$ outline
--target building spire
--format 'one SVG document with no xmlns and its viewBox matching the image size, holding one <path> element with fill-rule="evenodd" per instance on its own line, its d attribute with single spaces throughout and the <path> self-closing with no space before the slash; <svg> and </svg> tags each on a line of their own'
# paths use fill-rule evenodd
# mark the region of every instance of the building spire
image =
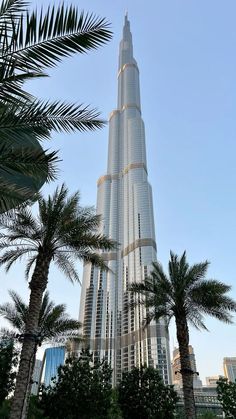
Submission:
<svg viewBox="0 0 236 419">
<path fill-rule="evenodd" d="M 125 106 L 130 106 L 131 104 L 135 107 L 140 111 L 139 76 L 138 67 L 133 55 L 133 47 L 132 36 L 130 28 L 130 23 L 128 19 L 128 12 L 126 12 L 125 15 L 123 30 L 123 35 L 120 44 L 119 56 L 118 73 L 119 76 L 118 81 L 118 109 L 121 109 Z M 131 90 L 129 86 L 132 84 L 133 88 Z"/>
</svg>

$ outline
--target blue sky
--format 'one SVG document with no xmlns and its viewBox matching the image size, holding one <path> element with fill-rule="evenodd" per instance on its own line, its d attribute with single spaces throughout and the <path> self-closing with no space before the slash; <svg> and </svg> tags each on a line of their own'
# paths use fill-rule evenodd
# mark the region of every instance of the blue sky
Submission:
<svg viewBox="0 0 236 419">
<path fill-rule="evenodd" d="M 181 254 L 186 248 L 189 261 L 193 263 L 208 259 L 211 263 L 208 276 L 219 279 L 233 286 L 232 295 L 236 298 L 235 276 L 236 198 L 235 194 L 236 174 L 235 156 L 236 152 L 236 124 L 235 120 L 236 98 L 236 61 L 235 54 L 236 36 L 235 23 L 236 5 L 235 0 L 153 0 L 145 2 L 130 0 L 113 2 L 105 0 L 75 2 L 80 8 L 105 17 L 111 22 L 114 36 L 110 43 L 96 51 L 66 59 L 55 69 L 49 70 L 50 78 L 36 81 L 28 86 L 32 92 L 42 98 L 59 99 L 88 104 L 98 108 L 105 119 L 116 106 L 118 46 L 120 41 L 125 10 L 128 10 L 134 46 L 134 54 L 140 70 L 142 113 L 146 128 L 146 139 L 149 175 L 149 180 L 153 188 L 155 219 L 159 261 L 166 267 L 170 249 Z M 80 190 L 83 205 L 96 205 L 96 182 L 98 177 L 106 172 L 108 139 L 108 127 L 98 132 L 53 135 L 53 140 L 44 147 L 60 150 L 61 161 L 58 183 L 65 181 L 71 191 Z M 191 330 L 191 343 L 194 347 L 201 378 L 222 373 L 222 361 L 224 356 L 236 356 L 236 326 L 227 326 L 207 318 L 210 333 Z M 66 302 L 70 314 L 77 318 L 79 306 L 80 289 L 78 285 L 73 286 L 55 270 L 51 268 L 49 286 L 51 296 L 57 303 Z M 18 265 L 7 275 L 1 270 L 1 290 L 0 303 L 7 300 L 7 289 L 15 288 L 27 299 L 28 295 L 27 285 L 24 279 L 22 266 Z M 55 183 L 44 187 L 45 194 L 55 189 Z M 171 348 L 175 342 L 175 330 L 171 327 Z M 40 4 L 47 5 L 49 1 L 33 1 L 38 9 Z"/>
</svg>

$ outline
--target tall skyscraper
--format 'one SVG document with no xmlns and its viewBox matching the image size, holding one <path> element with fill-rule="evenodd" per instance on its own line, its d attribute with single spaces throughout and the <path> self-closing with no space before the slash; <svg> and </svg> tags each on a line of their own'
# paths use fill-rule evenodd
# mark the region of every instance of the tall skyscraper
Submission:
<svg viewBox="0 0 236 419">
<path fill-rule="evenodd" d="M 156 260 L 156 246 L 151 185 L 148 183 L 144 125 L 141 115 L 139 76 L 139 70 L 136 61 L 133 56 L 132 36 L 130 30 L 130 24 L 126 15 L 123 31 L 123 37 L 120 43 L 118 73 L 118 101 L 117 108 L 111 114 L 109 120 L 109 143 L 107 173 L 98 179 L 97 212 L 102 217 L 101 232 L 120 243 L 118 249 L 102 255 L 110 268 L 110 272 L 103 272 L 89 264 L 85 265 L 84 269 L 80 308 L 80 320 L 83 324 L 83 331 L 96 358 L 101 359 L 105 357 L 113 369 L 113 384 L 120 380 L 122 372 L 145 363 L 150 366 L 158 367 L 166 383 L 171 381 L 170 372 L 169 338 L 167 329 L 164 319 L 157 324 L 153 322 L 147 329 L 143 329 L 143 321 L 145 314 L 145 307 L 138 307 L 128 310 L 127 303 L 131 297 L 128 291 L 129 284 L 134 281 L 143 281 L 152 268 L 152 262 Z"/>
<path fill-rule="evenodd" d="M 228 380 L 232 382 L 236 382 L 236 357 L 227 357 L 223 359 L 223 368 L 225 377 L 229 379 Z"/>
</svg>

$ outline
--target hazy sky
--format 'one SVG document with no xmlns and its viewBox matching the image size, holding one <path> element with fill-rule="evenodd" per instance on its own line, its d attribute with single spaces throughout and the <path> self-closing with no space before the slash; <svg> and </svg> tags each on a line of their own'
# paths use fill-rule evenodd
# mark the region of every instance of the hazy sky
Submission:
<svg viewBox="0 0 236 419">
<path fill-rule="evenodd" d="M 236 175 L 235 155 L 236 151 L 235 117 L 236 101 L 236 31 L 235 26 L 236 0 L 151 0 L 144 2 L 140 0 L 122 0 L 116 1 L 100 0 L 75 2 L 80 8 L 105 17 L 111 22 L 114 33 L 113 40 L 107 45 L 86 55 L 78 55 L 64 61 L 57 69 L 50 70 L 50 78 L 36 81 L 30 85 L 31 91 L 42 98 L 59 99 L 88 104 L 98 108 L 105 119 L 116 106 L 118 46 L 121 36 L 125 11 L 128 10 L 134 46 L 134 54 L 140 70 L 142 113 L 146 128 L 146 137 L 149 177 L 153 190 L 156 232 L 159 259 L 166 268 L 170 249 L 179 254 L 185 250 L 191 263 L 208 259 L 211 263 L 208 275 L 233 285 L 232 295 L 236 298 L 235 275 L 236 201 L 235 193 Z M 80 190 L 83 204 L 95 205 L 96 201 L 96 182 L 98 177 L 106 172 L 108 140 L 108 127 L 99 132 L 68 135 L 53 135 L 53 140 L 44 145 L 48 148 L 60 150 L 61 163 L 58 183 L 65 181 L 71 191 Z M 200 377 L 222 373 L 222 361 L 224 356 L 236 356 L 236 326 L 227 326 L 208 318 L 207 323 L 210 333 L 191 330 L 190 340 L 195 350 Z M 49 286 L 51 296 L 57 303 L 66 303 L 70 314 L 74 317 L 78 315 L 80 291 L 79 285 L 73 286 L 55 270 L 51 268 Z M 0 302 L 8 301 L 7 289 L 14 288 L 28 299 L 27 285 L 24 279 L 22 265 L 18 264 L 7 276 L 1 269 L 1 289 Z M 176 341 L 174 326 L 171 331 L 171 349 Z M 51 184 L 44 188 L 45 193 L 53 190 L 57 184 Z M 49 1 L 33 1 L 38 9 L 40 4 L 47 5 Z"/>
</svg>

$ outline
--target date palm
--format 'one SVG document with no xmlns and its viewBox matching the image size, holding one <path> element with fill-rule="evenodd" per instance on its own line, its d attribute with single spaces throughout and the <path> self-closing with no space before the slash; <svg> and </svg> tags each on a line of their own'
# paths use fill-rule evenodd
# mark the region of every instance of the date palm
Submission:
<svg viewBox="0 0 236 419">
<path fill-rule="evenodd" d="M 35 350 L 31 365 L 31 373 L 33 372 L 36 358 L 37 344 L 49 343 L 65 341 L 71 339 L 81 340 L 83 338 L 80 334 L 81 323 L 78 321 L 70 318 L 66 312 L 66 306 L 63 304 L 56 305 L 49 297 L 49 293 L 47 290 L 44 294 L 39 316 L 38 329 L 38 333 L 39 337 L 38 341 L 35 345 Z M 2 329 L 2 334 L 13 339 L 17 337 L 21 340 L 24 335 L 29 309 L 28 305 L 22 299 L 16 291 L 8 291 L 12 301 L 13 302 L 0 305 L 0 316 L 7 320 L 11 327 L 10 330 Z M 28 385 L 27 396 L 30 397 L 31 387 L 31 383 L 29 380 Z M 28 406 L 25 403 L 26 410 Z"/>
<path fill-rule="evenodd" d="M 186 259 L 186 253 L 179 257 L 171 252 L 168 268 L 168 277 L 164 272 L 162 266 L 157 262 L 153 263 L 153 269 L 149 276 L 143 282 L 131 284 L 130 290 L 133 295 L 138 294 L 141 299 L 140 303 L 145 305 L 147 311 L 146 326 L 153 320 L 157 321 L 163 317 L 169 320 L 173 317 L 175 321 L 178 344 L 179 344 L 180 359 L 184 398 L 186 419 L 195 419 L 196 415 L 195 411 L 193 387 L 193 372 L 191 368 L 189 353 L 188 349 L 189 343 L 189 323 L 198 329 L 208 330 L 204 322 L 204 316 L 209 315 L 227 323 L 232 323 L 232 317 L 231 313 L 236 311 L 236 302 L 226 295 L 232 287 L 213 279 L 207 280 L 206 276 L 209 263 L 208 261 L 190 266 Z"/>
<path fill-rule="evenodd" d="M 79 13 L 77 7 L 63 5 L 50 7 L 46 10 L 28 12 L 28 2 L 24 0 L 2 0 L 0 7 L 0 152 L 0 212 L 6 211 L 32 196 L 42 185 L 45 181 L 50 180 L 55 176 L 55 153 L 48 153 L 41 148 L 39 140 L 49 138 L 52 131 L 65 132 L 91 130 L 102 127 L 105 122 L 100 119 L 97 111 L 86 106 L 56 101 L 52 102 L 39 100 L 23 89 L 25 82 L 47 76 L 46 69 L 56 66 L 62 59 L 75 53 L 84 53 L 105 43 L 111 38 L 111 32 L 107 21 L 92 14 Z"/>
<path fill-rule="evenodd" d="M 60 342 L 61 339 L 77 338 L 81 338 L 79 330 L 82 324 L 78 321 L 70 318 L 66 312 L 66 306 L 63 304 L 56 305 L 49 297 L 49 293 L 47 290 L 43 296 L 39 317 L 38 326 L 38 335 L 40 344 L 53 342 L 54 341 Z M 9 292 L 12 302 L 3 304 L 0 305 L 0 315 L 8 322 L 11 327 L 10 330 L 3 330 L 3 334 L 10 337 L 19 336 L 20 340 L 24 336 L 28 313 L 29 311 L 29 307 L 23 300 L 17 292 L 10 290 Z"/>
<path fill-rule="evenodd" d="M 30 363 L 38 337 L 39 329 L 39 318 L 43 295 L 48 283 L 49 268 L 52 262 L 73 282 L 80 280 L 75 265 L 77 259 L 99 266 L 103 269 L 108 269 L 99 251 L 108 251 L 114 248 L 115 243 L 97 232 L 101 218 L 94 214 L 93 209 L 80 207 L 79 192 L 69 196 L 68 189 L 64 186 L 57 188 L 54 194 L 46 199 L 40 196 L 38 201 L 39 209 L 38 217 L 33 215 L 30 209 L 22 208 L 7 220 L 5 216 L 2 220 L 3 233 L 0 238 L 0 247 L 2 251 L 0 258 L 0 265 L 5 265 L 7 272 L 14 262 L 27 255 L 26 274 L 27 278 L 32 267 L 34 267 L 29 285 L 30 291 L 29 309 L 27 318 L 15 391 L 10 419 L 20 419 L 27 389 L 26 385 Z"/>
</svg>

